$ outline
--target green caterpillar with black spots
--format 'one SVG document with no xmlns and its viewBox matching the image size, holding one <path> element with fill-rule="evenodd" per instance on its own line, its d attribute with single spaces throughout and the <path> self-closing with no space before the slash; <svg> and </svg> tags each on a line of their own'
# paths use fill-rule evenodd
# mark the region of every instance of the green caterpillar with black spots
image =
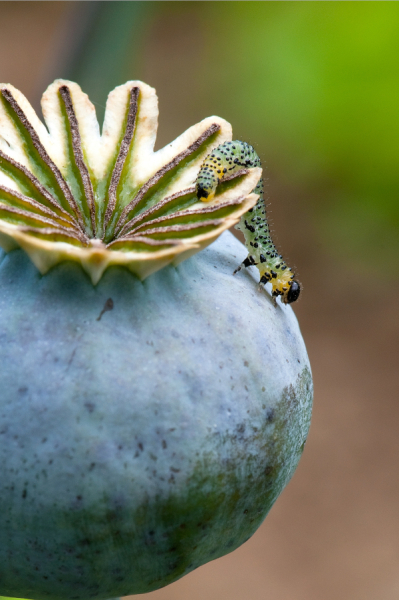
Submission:
<svg viewBox="0 0 399 600">
<path fill-rule="evenodd" d="M 267 220 L 265 208 L 263 179 L 261 178 L 253 192 L 259 196 L 256 205 L 242 216 L 239 223 L 236 227 L 244 234 L 248 255 L 234 273 L 238 272 L 242 266 L 247 267 L 254 265 L 258 268 L 260 275 L 260 284 L 272 283 L 272 293 L 274 300 L 278 295 L 285 304 L 292 303 L 298 299 L 301 288 L 293 273 L 277 250 L 271 238 L 269 225 Z M 198 199 L 208 202 L 213 199 L 219 182 L 225 177 L 243 169 L 262 166 L 259 157 L 252 146 L 242 141 L 234 141 L 221 144 L 207 156 L 200 169 L 196 183 L 196 191 Z"/>
</svg>

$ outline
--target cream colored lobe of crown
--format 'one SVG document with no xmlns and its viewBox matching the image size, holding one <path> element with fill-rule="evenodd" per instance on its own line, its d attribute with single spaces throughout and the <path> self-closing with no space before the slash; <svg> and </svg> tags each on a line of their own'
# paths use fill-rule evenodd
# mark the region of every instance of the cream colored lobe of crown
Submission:
<svg viewBox="0 0 399 600">
<path fill-rule="evenodd" d="M 250 169 L 218 194 L 208 205 L 210 212 L 203 211 L 205 204 L 196 200 L 194 184 L 203 160 L 211 150 L 232 137 L 231 125 L 219 117 L 210 117 L 191 127 L 170 144 L 154 153 L 158 119 L 158 102 L 154 89 L 140 81 L 130 81 L 116 88 L 108 96 L 102 134 L 97 120 L 94 105 L 76 83 L 58 79 L 48 87 L 42 98 L 43 124 L 23 94 L 9 84 L 0 84 L 0 244 L 7 252 L 17 247 L 23 248 L 42 274 L 63 260 L 78 261 L 96 284 L 108 266 L 123 265 L 142 279 L 169 263 L 177 263 L 205 247 L 226 229 L 237 223 L 241 216 L 255 204 L 257 197 L 252 193 L 261 175 L 261 169 Z M 36 211 L 34 222 L 24 223 L 26 210 Z M 49 223 L 47 211 L 56 208 L 58 217 Z M 37 202 L 43 202 L 43 217 L 38 216 Z M 224 206 L 223 210 L 214 212 L 217 206 Z"/>
</svg>

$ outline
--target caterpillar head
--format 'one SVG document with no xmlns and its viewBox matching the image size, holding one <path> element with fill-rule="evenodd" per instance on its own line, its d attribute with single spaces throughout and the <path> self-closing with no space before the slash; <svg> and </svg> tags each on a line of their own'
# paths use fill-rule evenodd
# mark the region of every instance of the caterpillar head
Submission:
<svg viewBox="0 0 399 600">
<path fill-rule="evenodd" d="M 209 202 L 214 198 L 215 192 L 212 188 L 208 187 L 199 182 L 197 182 L 196 187 L 196 193 L 198 200 L 201 200 L 205 202 Z"/>
<path fill-rule="evenodd" d="M 282 300 L 285 304 L 289 304 L 295 302 L 298 298 L 300 294 L 301 287 L 298 281 L 293 279 L 292 283 L 287 292 L 283 293 Z"/>
</svg>

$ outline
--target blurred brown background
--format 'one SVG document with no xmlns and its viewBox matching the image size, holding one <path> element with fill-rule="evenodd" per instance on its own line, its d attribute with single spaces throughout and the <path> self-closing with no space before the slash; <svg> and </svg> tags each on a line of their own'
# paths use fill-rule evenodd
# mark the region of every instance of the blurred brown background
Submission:
<svg viewBox="0 0 399 600">
<path fill-rule="evenodd" d="M 235 137 L 253 143 L 265 165 L 274 235 L 286 258 L 297 267 L 304 294 L 295 308 L 310 355 L 315 385 L 315 407 L 309 442 L 296 474 L 257 533 L 240 549 L 203 567 L 167 588 L 148 594 L 149 600 L 290 600 L 396 600 L 399 596 L 399 484 L 398 319 L 399 269 L 399 7 L 398 3 L 360 2 L 0 2 L 0 80 L 15 84 L 37 108 L 44 88 L 56 77 L 75 78 L 89 94 L 101 119 L 108 90 L 128 79 L 141 79 L 157 88 L 160 100 L 159 147 L 202 118 L 215 113 L 232 122 Z"/>
</svg>

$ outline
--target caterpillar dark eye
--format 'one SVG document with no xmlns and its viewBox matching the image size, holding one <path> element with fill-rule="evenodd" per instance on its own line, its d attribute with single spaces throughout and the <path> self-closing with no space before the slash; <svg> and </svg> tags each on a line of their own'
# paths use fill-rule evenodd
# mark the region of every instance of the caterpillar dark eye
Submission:
<svg viewBox="0 0 399 600">
<path fill-rule="evenodd" d="M 291 303 L 297 300 L 300 294 L 300 290 L 301 290 L 299 282 L 295 280 L 293 280 L 289 290 L 286 297 L 287 299 L 287 303 Z"/>
<path fill-rule="evenodd" d="M 205 198 L 203 199 L 207 199 L 209 195 L 209 191 L 208 191 L 199 183 L 197 183 L 196 190 L 197 195 L 198 199 Z"/>
<path fill-rule="evenodd" d="M 261 178 L 253 191 L 259 198 L 255 206 L 242 216 L 239 223 L 236 227 L 244 234 L 245 242 L 249 255 L 235 271 L 236 274 L 241 268 L 256 265 L 260 274 L 260 284 L 264 285 L 270 281 L 272 285 L 272 294 L 274 301 L 279 295 L 285 304 L 294 302 L 298 299 L 300 292 L 300 284 L 294 279 L 294 275 L 275 247 L 271 238 L 269 226 L 266 215 L 266 209 L 263 194 L 263 181 Z M 196 189 L 198 199 L 208 202 L 213 199 L 218 184 L 227 171 L 232 174 L 243 168 L 261 167 L 260 160 L 253 147 L 243 141 L 221 143 L 205 160 L 198 175 Z"/>
</svg>

